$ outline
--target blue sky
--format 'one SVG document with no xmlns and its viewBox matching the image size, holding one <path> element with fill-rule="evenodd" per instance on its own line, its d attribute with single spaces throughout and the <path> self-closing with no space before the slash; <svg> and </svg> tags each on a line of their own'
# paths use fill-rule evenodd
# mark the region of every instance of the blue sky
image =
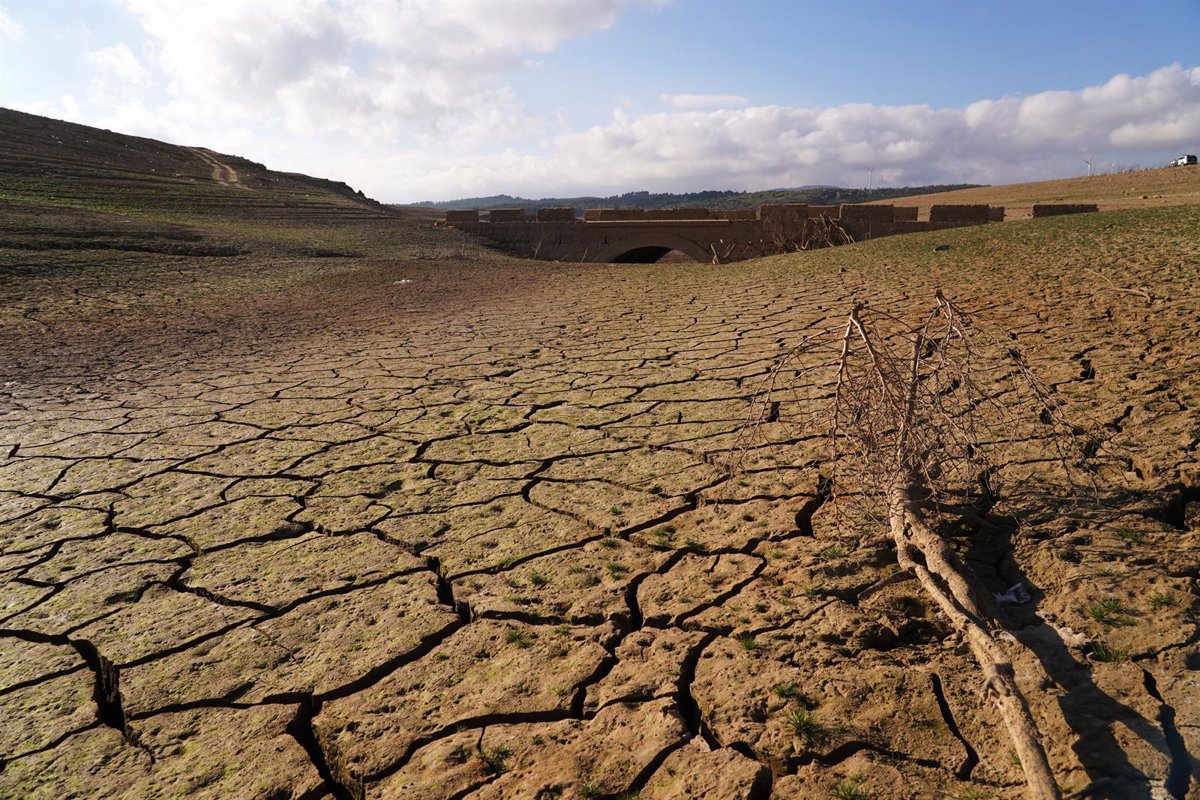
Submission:
<svg viewBox="0 0 1200 800">
<path fill-rule="evenodd" d="M 561 74 L 560 80 L 543 74 L 521 74 L 516 83 L 531 97 L 565 99 L 580 82 L 605 102 L 624 95 L 649 108 L 663 91 L 742 95 L 753 103 L 830 106 L 845 103 L 926 103 L 937 106 L 962 106 L 979 99 L 1100 84 L 1119 73 L 1144 74 L 1171 63 L 1200 64 L 1200 0 L 1116 2 L 1058 0 L 1038 2 L 935 2 L 928 0 L 897 2 L 791 2 L 755 0 L 741 3 L 678 2 L 654 11 L 631 12 L 610 30 L 583 37 L 545 58 L 547 71 Z M 586 95 L 571 103 L 584 120 L 597 110 Z"/>
<path fill-rule="evenodd" d="M 1093 152 L 1104 169 L 1161 163 L 1179 152 L 1200 152 L 1200 0 L 1125 2 L 934 2 L 726 2 L 626 0 L 128 0 L 79 2 L 0 0 L 0 105 L 246 156 L 276 167 L 346 180 L 380 199 L 399 202 L 507 192 L 535 196 L 651 190 L 752 189 L 820 183 L 863 186 L 871 169 L 876 183 L 1003 182 L 1078 175 Z"/>
</svg>

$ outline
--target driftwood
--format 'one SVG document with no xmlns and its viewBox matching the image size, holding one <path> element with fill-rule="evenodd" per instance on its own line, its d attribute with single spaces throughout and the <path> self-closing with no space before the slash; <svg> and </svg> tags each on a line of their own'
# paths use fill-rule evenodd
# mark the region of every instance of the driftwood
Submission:
<svg viewBox="0 0 1200 800">
<path fill-rule="evenodd" d="M 728 258 L 736 248 L 738 244 L 734 243 L 725 246 L 723 254 L 717 251 L 716 243 L 710 243 L 710 249 L 712 253 L 712 264 L 715 266 L 720 266 L 724 260 Z"/>
<path fill-rule="evenodd" d="M 1106 282 L 1111 290 L 1120 293 L 1132 294 L 1140 297 L 1146 301 L 1147 305 L 1153 304 L 1153 297 L 1147 287 L 1120 287 L 1110 278 L 1097 270 L 1091 269 L 1085 269 L 1085 271 L 1098 276 Z"/>
<path fill-rule="evenodd" d="M 983 493 L 988 503 L 995 501 L 996 470 L 988 460 L 987 442 L 1002 441 L 1023 424 L 1056 451 L 1069 477 L 1078 454 L 1087 451 L 1075 441 L 1080 431 L 1066 422 L 1051 391 L 1034 377 L 1009 338 L 985 334 L 969 315 L 937 291 L 933 310 L 921 321 L 906 320 L 860 302 L 853 307 L 838 335 L 827 329 L 811 333 L 784 355 L 765 379 L 756 416 L 749 419 L 742 434 L 750 435 L 777 417 L 776 392 L 790 389 L 797 402 L 796 414 L 810 435 L 814 427 L 828 432 L 828 452 L 822 467 L 835 487 L 852 487 L 861 502 L 874 502 L 873 515 L 887 518 L 901 572 L 866 589 L 864 598 L 903 577 L 915 577 L 971 651 L 983 674 L 984 690 L 1004 721 L 1024 773 L 1030 799 L 1051 800 L 1060 797 L 1038 730 L 1016 681 L 1014 665 L 999 640 L 1013 641 L 993 618 L 991 598 L 931 522 L 956 499 Z M 832 385 L 832 403 L 813 402 L 820 396 Z"/>
<path fill-rule="evenodd" d="M 875 470 L 890 479 L 887 495 L 888 517 L 900 567 L 915 574 L 925 591 L 968 644 L 984 675 L 984 693 L 991 698 L 1004 721 L 1026 777 L 1029 797 L 1033 800 L 1057 800 L 1059 792 L 1030 710 L 1016 682 L 1013 663 L 992 634 L 993 625 L 982 607 L 969 572 L 945 539 L 933 531 L 925 519 L 922 503 L 934 481 L 943 476 L 944 455 L 924 449 L 951 435 L 964 436 L 966 421 L 948 419 L 944 422 L 959 431 L 919 431 L 918 426 L 938 425 L 939 419 L 929 414 L 925 383 L 951 362 L 945 355 L 958 342 L 968 347 L 967 372 L 953 376 L 953 392 L 971 384 L 968 331 L 962 327 L 962 316 L 939 291 L 936 296 L 938 306 L 923 326 L 915 331 L 907 375 L 897 374 L 895 357 L 883 351 L 863 321 L 861 304 L 851 311 L 839 364 L 838 401 L 847 390 L 863 392 L 844 380 L 850 375 L 851 342 L 856 336 L 868 357 L 866 373 L 874 390 L 850 403 L 856 410 L 854 435 L 866 434 L 870 448 L 888 440 L 887 430 L 861 429 L 864 408 L 870 410 L 873 421 L 895 431 L 893 446 L 874 455 Z M 921 369 L 926 359 L 934 361 L 933 370 Z"/>
<path fill-rule="evenodd" d="M 1005 724 L 1026 778 L 1029 797 L 1038 800 L 1057 800 L 1059 792 L 1035 723 L 1016 681 L 1012 662 L 992 633 L 993 625 L 977 600 L 977 592 L 968 577 L 969 573 L 945 540 L 929 527 L 914 496 L 914 485 L 901 480 L 889 497 L 889 519 L 900 567 L 914 573 L 924 589 L 961 636 L 966 640 L 984 675 L 984 693 L 993 701 Z"/>
</svg>

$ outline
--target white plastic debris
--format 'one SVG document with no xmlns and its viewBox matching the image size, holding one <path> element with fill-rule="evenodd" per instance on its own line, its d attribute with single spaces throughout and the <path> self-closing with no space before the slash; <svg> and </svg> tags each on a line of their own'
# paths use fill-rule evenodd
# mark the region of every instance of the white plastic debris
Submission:
<svg viewBox="0 0 1200 800">
<path fill-rule="evenodd" d="M 1003 604 L 1008 604 L 1023 605 L 1027 603 L 1032 599 L 1024 584 L 1018 583 L 1009 588 L 1006 592 L 995 595 L 996 603 Z"/>
</svg>

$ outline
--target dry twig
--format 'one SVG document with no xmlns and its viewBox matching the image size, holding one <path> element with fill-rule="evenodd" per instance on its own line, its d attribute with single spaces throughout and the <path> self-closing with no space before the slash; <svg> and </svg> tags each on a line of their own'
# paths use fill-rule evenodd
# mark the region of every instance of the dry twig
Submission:
<svg viewBox="0 0 1200 800">
<path fill-rule="evenodd" d="M 837 220 L 827 216 L 803 217 L 791 214 L 781 217 L 776 217 L 766 220 L 766 231 L 776 249 L 781 252 L 804 251 L 853 243 L 854 239 L 840 224 Z"/>
<path fill-rule="evenodd" d="M 1128 288 L 1119 286 L 1110 278 L 1097 270 L 1091 269 L 1085 269 L 1085 271 L 1096 275 L 1105 281 L 1113 291 L 1120 293 L 1126 293 L 1135 295 L 1143 298 L 1150 306 L 1153 302 L 1153 297 L 1150 293 L 1147 287 L 1136 287 Z"/>
</svg>

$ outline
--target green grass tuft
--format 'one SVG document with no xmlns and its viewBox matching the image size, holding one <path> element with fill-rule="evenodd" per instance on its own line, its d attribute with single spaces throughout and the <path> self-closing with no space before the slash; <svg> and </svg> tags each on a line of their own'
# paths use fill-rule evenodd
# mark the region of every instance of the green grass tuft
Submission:
<svg viewBox="0 0 1200 800">
<path fill-rule="evenodd" d="M 832 792 L 832 797 L 836 800 L 870 800 L 870 794 L 863 788 L 861 779 L 857 777 L 853 777 L 842 781 L 835 785 Z"/>
<path fill-rule="evenodd" d="M 1095 661 L 1106 663 L 1117 663 L 1126 661 L 1129 656 L 1128 651 L 1108 645 L 1101 641 L 1092 642 L 1092 656 Z"/>
<path fill-rule="evenodd" d="M 1103 599 L 1088 610 L 1088 616 L 1095 621 L 1108 627 L 1119 627 L 1133 624 L 1133 620 L 1130 618 L 1128 609 L 1119 598 L 1110 597 Z"/>
<path fill-rule="evenodd" d="M 800 708 L 792 708 L 785 716 L 785 722 L 789 730 L 807 746 L 818 744 L 826 739 L 828 734 L 825 728 L 816 718 L 811 710 Z"/>
</svg>

